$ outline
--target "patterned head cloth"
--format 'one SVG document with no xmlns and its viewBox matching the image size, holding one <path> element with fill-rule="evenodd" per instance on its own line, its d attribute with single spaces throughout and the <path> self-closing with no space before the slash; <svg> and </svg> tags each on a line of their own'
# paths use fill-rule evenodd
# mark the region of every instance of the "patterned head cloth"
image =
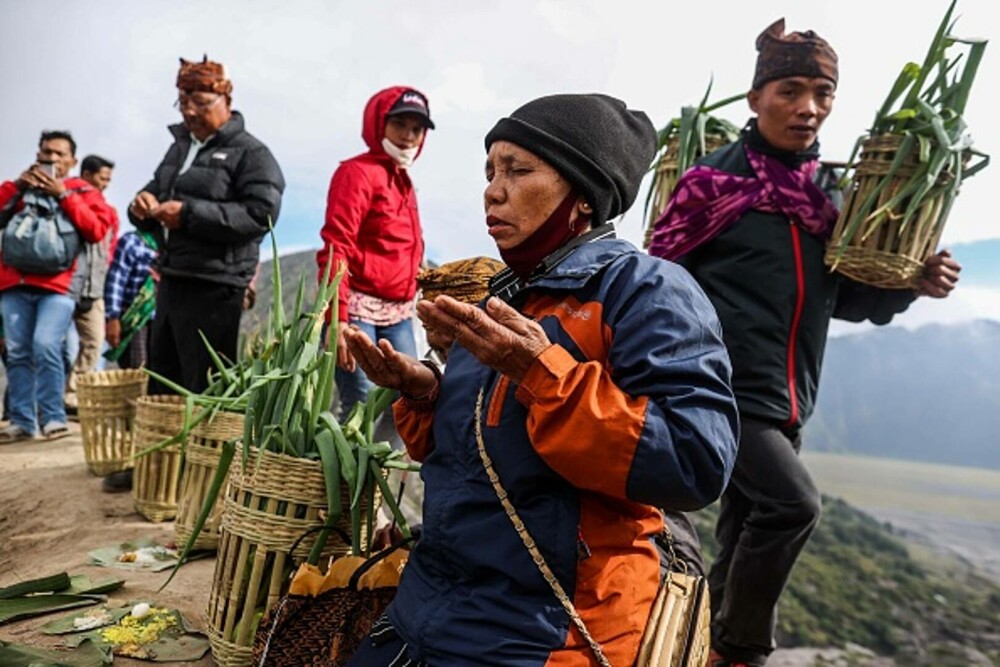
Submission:
<svg viewBox="0 0 1000 667">
<path fill-rule="evenodd" d="M 760 89 L 764 84 L 777 79 L 794 76 L 829 79 L 836 85 L 838 81 L 838 57 L 830 45 L 813 31 L 785 33 L 784 17 L 776 21 L 760 34 L 756 42 L 758 56 L 752 89 Z"/>
<path fill-rule="evenodd" d="M 232 84 L 227 75 L 225 66 L 219 63 L 209 61 L 206 54 L 201 62 L 193 62 L 180 58 L 180 67 L 177 78 L 177 88 L 188 93 L 195 92 L 210 92 L 229 96 L 232 92 Z"/>
</svg>

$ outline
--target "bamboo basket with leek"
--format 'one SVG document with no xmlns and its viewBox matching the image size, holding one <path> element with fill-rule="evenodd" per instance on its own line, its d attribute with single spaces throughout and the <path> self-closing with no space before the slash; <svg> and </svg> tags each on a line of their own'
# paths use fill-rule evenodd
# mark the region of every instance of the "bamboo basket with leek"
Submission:
<svg viewBox="0 0 1000 667">
<path fill-rule="evenodd" d="M 952 1 L 936 32 L 923 64 L 906 63 L 877 114 L 870 130 L 857 141 L 849 163 L 850 185 L 825 255 L 826 265 L 855 280 L 877 287 L 899 289 L 916 287 L 922 275 L 925 260 L 935 252 L 953 203 L 963 181 L 986 167 L 990 157 L 974 149 L 963 115 L 987 42 L 980 39 L 962 39 L 951 35 L 956 0 Z M 954 57 L 948 52 L 959 44 L 969 48 Z"/>
<path fill-rule="evenodd" d="M 218 465 L 224 443 L 241 436 L 244 429 L 244 414 L 225 411 L 217 414 L 209 421 L 202 422 L 193 428 L 183 451 L 184 460 L 180 483 L 180 491 L 174 527 L 178 544 L 186 544 L 192 533 L 209 493 Z M 218 545 L 222 508 L 218 498 L 210 515 L 192 545 L 192 549 L 215 550 Z"/>
<path fill-rule="evenodd" d="M 740 130 L 730 122 L 712 115 L 715 111 L 745 97 L 743 93 L 709 104 L 708 100 L 712 86 L 711 82 L 698 106 L 683 106 L 679 117 L 673 119 L 658 131 L 658 149 L 650 168 L 655 173 L 644 205 L 646 230 L 643 244 L 644 250 L 649 248 L 655 223 L 665 209 L 680 176 L 700 158 L 736 140 Z"/>
<path fill-rule="evenodd" d="M 292 315 L 286 319 L 282 302 L 280 265 L 275 246 L 274 298 L 265 333 L 251 342 L 238 364 L 228 364 L 213 354 L 216 382 L 225 389 L 212 395 L 194 394 L 167 382 L 185 400 L 188 418 L 178 434 L 156 446 L 168 446 L 187 437 L 198 424 L 225 410 L 244 414 L 243 432 L 221 444 L 216 472 L 180 559 L 183 563 L 222 497 L 223 506 L 215 572 L 208 605 L 208 633 L 216 663 L 230 666 L 251 664 L 253 639 L 262 615 L 285 593 L 297 559 L 311 564 L 342 555 L 366 556 L 371 554 L 376 508 L 384 501 L 403 535 L 409 537 L 408 525 L 385 479 L 385 468 L 412 470 L 419 466 L 409 463 L 386 442 L 374 442 L 374 424 L 396 395 L 385 389 L 373 390 L 365 403 L 356 405 L 342 425 L 329 410 L 333 396 L 336 349 L 322 349 L 321 334 L 326 310 L 336 307 L 336 296 L 342 270 L 331 280 L 327 271 L 313 307 L 304 309 L 305 282 L 300 280 Z M 336 342 L 335 331 L 328 338 Z"/>
</svg>

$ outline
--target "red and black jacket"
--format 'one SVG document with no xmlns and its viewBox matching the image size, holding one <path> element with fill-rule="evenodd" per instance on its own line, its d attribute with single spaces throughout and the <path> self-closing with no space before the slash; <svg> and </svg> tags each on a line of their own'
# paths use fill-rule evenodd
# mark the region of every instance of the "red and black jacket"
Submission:
<svg viewBox="0 0 1000 667">
<path fill-rule="evenodd" d="M 677 261 L 688 269 L 711 300 L 719 316 L 733 366 L 733 384 L 741 414 L 795 430 L 804 424 L 814 409 L 830 317 L 859 322 L 867 319 L 878 325 L 888 323 L 895 314 L 903 311 L 915 297 L 911 290 L 887 290 L 866 286 L 829 271 L 823 261 L 827 241 L 800 229 L 781 214 L 750 210 L 738 221 L 707 243 Z M 745 155 L 743 138 L 698 161 L 702 164 L 745 177 L 757 177 Z M 768 146 L 768 152 L 780 158 L 782 153 Z"/>
</svg>

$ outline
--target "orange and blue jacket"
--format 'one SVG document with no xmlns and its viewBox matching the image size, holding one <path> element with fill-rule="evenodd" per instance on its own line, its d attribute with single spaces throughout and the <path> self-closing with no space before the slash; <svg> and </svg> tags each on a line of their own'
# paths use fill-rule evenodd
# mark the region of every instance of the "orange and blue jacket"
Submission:
<svg viewBox="0 0 1000 667">
<path fill-rule="evenodd" d="M 738 421 L 730 380 L 730 365 L 714 308 L 683 267 L 642 254 L 627 242 L 606 238 L 582 245 L 544 276 L 528 285 L 521 312 L 540 323 L 552 343 L 517 384 L 484 365 L 460 346 L 452 346 L 437 400 L 430 405 L 400 399 L 394 407 L 398 430 L 414 459 L 421 460 L 425 491 L 422 532 L 405 570 L 388 618 L 409 647 L 409 658 L 442 665 L 591 665 L 594 658 L 515 531 L 487 477 L 477 451 L 474 420 L 477 394 L 484 390 L 481 428 L 486 449 L 514 507 L 588 628 L 613 665 L 633 665 L 659 580 L 659 557 L 651 539 L 663 529 L 659 508 L 694 510 L 715 501 L 727 483 L 736 456 Z"/>
</svg>

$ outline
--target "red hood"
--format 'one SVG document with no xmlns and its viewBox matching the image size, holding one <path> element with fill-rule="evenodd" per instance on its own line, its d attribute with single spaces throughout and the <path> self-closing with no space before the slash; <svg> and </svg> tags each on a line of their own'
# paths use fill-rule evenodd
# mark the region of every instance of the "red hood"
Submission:
<svg viewBox="0 0 1000 667">
<path fill-rule="evenodd" d="M 382 146 L 382 140 L 384 136 L 386 115 L 389 110 L 399 99 L 405 91 L 417 89 L 407 86 L 393 86 L 380 91 L 370 98 L 364 110 L 362 136 L 371 153 L 380 156 L 388 157 Z M 417 155 L 421 153 L 426 137 L 426 131 L 420 145 Z"/>
</svg>

